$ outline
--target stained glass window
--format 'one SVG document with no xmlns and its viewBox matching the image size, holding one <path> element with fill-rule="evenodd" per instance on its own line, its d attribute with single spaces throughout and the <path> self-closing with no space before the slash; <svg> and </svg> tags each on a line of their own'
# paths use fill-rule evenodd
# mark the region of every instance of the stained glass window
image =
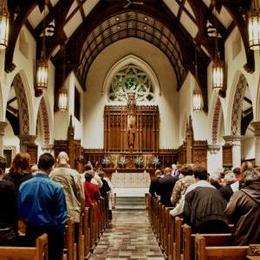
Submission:
<svg viewBox="0 0 260 260">
<path fill-rule="evenodd" d="M 135 93 L 135 98 L 137 102 L 149 102 L 153 100 L 154 96 L 153 90 L 152 83 L 147 73 L 137 66 L 132 64 L 129 64 L 118 71 L 113 78 L 111 84 L 109 92 L 109 100 L 119 102 L 127 102 L 128 98 L 128 93 Z"/>
</svg>

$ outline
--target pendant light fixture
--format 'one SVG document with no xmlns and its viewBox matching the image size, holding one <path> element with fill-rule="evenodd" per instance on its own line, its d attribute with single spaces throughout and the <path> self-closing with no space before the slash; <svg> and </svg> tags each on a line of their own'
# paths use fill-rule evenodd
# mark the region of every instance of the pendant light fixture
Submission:
<svg viewBox="0 0 260 260">
<path fill-rule="evenodd" d="M 65 45 L 63 47 L 64 60 L 63 58 L 62 76 L 62 86 L 60 90 L 59 89 L 58 105 L 59 111 L 65 112 L 67 110 L 68 102 L 68 95 L 67 90 L 65 84 L 66 62 Z"/>
<path fill-rule="evenodd" d="M 215 32 L 215 49 L 212 67 L 212 85 L 213 89 L 222 89 L 224 84 L 224 63 L 220 58 L 220 52 L 218 46 L 218 31 L 216 27 L 216 23 L 217 25 L 216 21 L 214 26 L 216 31 Z M 213 2 L 213 10 L 214 20 L 216 20 L 216 7 L 214 1 Z"/>
<path fill-rule="evenodd" d="M 40 58 L 37 62 L 36 82 L 36 86 L 38 90 L 43 90 L 47 89 L 48 83 L 48 60 L 46 57 L 46 37 L 45 22 L 46 12 L 45 7 L 46 9 L 46 4 L 45 2 L 44 8 L 43 33 L 43 37 L 42 48 Z"/>
<path fill-rule="evenodd" d="M 201 111 L 202 109 L 203 104 L 202 99 L 202 94 L 198 84 L 198 62 L 197 51 L 197 47 L 195 47 L 195 82 L 192 99 L 192 105 L 193 111 Z"/>
<path fill-rule="evenodd" d="M 248 14 L 248 29 L 249 47 L 250 49 L 255 51 L 256 50 L 260 50 L 260 7 L 259 0 L 253 0 L 251 6 L 250 10 Z"/>
<path fill-rule="evenodd" d="M 7 4 L 7 0 L 1 0 L 0 3 L 0 50 L 2 49 L 6 49 L 8 44 L 9 26 L 9 14 Z"/>
</svg>

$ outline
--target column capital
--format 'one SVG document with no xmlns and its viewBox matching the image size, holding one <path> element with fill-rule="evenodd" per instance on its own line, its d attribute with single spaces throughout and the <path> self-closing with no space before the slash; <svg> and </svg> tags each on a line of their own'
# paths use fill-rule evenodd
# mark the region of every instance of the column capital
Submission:
<svg viewBox="0 0 260 260">
<path fill-rule="evenodd" d="M 236 143 L 240 143 L 241 139 L 241 136 L 239 135 L 226 135 L 228 136 L 223 136 L 223 140 L 224 139 L 226 144 L 228 144 L 232 145 Z"/>
<path fill-rule="evenodd" d="M 30 145 L 35 144 L 35 141 L 37 137 L 36 135 L 20 135 L 19 138 L 20 138 L 20 142 L 25 145 Z"/>
<path fill-rule="evenodd" d="M 4 136 L 5 132 L 5 129 L 7 125 L 7 122 L 3 121 L 0 121 L 0 135 L 3 136 Z"/>
<path fill-rule="evenodd" d="M 53 153 L 54 149 L 54 144 L 43 144 L 45 145 L 41 145 L 43 146 L 41 147 L 44 152 Z"/>
<path fill-rule="evenodd" d="M 213 144 L 209 144 L 208 146 L 208 150 L 210 153 L 211 154 L 217 154 L 220 150 L 221 146 L 220 148 L 220 145 Z"/>
<path fill-rule="evenodd" d="M 255 121 L 250 124 L 253 126 L 253 127 L 255 131 L 255 136 L 260 136 L 260 121 Z"/>
</svg>

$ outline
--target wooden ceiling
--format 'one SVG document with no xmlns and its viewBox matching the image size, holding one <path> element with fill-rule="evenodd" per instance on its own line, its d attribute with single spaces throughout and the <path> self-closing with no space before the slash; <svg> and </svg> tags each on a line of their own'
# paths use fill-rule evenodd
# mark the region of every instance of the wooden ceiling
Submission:
<svg viewBox="0 0 260 260">
<path fill-rule="evenodd" d="M 203 93 L 204 104 L 207 104 L 207 67 L 215 52 L 215 36 L 218 35 L 219 50 L 224 58 L 224 42 L 235 27 L 239 29 L 246 52 L 247 61 L 244 67 L 249 72 L 253 72 L 255 67 L 253 51 L 249 51 L 246 26 L 246 15 L 252 0 L 214 0 L 216 9 L 212 7 L 212 0 L 44 0 L 18 0 L 14 1 L 8 0 L 8 6 L 11 13 L 11 30 L 9 44 L 6 52 L 5 69 L 8 73 L 14 69 L 13 58 L 14 48 L 23 25 L 27 26 L 37 41 L 37 55 L 39 56 L 42 46 L 42 37 L 45 29 L 47 57 L 52 59 L 56 67 L 56 90 L 60 87 L 64 78 L 63 64 L 66 60 L 66 75 L 74 70 L 83 87 L 86 88 L 86 75 L 92 63 L 102 50 L 118 40 L 130 37 L 135 37 L 149 42 L 161 50 L 168 58 L 176 73 L 178 88 L 180 88 L 188 71 L 195 74 L 195 48 L 197 51 L 199 76 L 198 81 Z M 47 5 L 44 12 L 44 1 Z"/>
</svg>

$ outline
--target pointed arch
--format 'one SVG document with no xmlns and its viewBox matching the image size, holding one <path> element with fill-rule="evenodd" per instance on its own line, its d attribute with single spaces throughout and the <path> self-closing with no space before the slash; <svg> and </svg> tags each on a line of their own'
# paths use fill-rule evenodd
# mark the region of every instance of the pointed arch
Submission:
<svg viewBox="0 0 260 260">
<path fill-rule="evenodd" d="M 42 96 L 40 103 L 37 118 L 37 120 L 40 120 L 40 124 L 42 128 L 43 138 L 43 145 L 47 145 L 50 144 L 51 137 L 50 130 L 50 121 L 48 109 L 45 98 L 43 97 Z"/>
<path fill-rule="evenodd" d="M 241 74 L 238 81 L 237 86 L 236 84 L 236 89 L 233 101 L 231 119 L 231 134 L 234 135 L 240 135 L 240 128 L 241 114 L 242 104 L 246 88 L 247 88 L 248 84 L 248 83 L 244 75 L 242 74 Z"/>
<path fill-rule="evenodd" d="M 142 59 L 135 55 L 131 54 L 129 55 L 124 57 L 117 62 L 111 67 L 106 76 L 103 84 L 101 89 L 101 93 L 104 94 L 109 87 L 111 83 L 113 77 L 119 69 L 127 65 L 132 64 L 133 64 L 141 68 L 150 78 L 155 91 L 158 91 L 159 95 L 161 94 L 161 89 L 158 78 L 156 74 L 150 65 Z"/>
<path fill-rule="evenodd" d="M 218 97 L 215 103 L 212 120 L 211 138 L 212 144 L 217 144 L 219 139 L 219 134 L 222 118 L 223 120 L 223 113 L 220 98 Z"/>
<path fill-rule="evenodd" d="M 12 82 L 13 87 L 14 87 L 17 98 L 18 105 L 19 111 L 19 116 L 20 130 L 19 128 L 20 135 L 29 135 L 31 127 L 31 126 L 30 118 L 32 118 L 32 115 L 30 115 L 29 111 L 29 104 L 22 78 L 20 73 L 19 73 L 17 74 L 16 74 Z"/>
<path fill-rule="evenodd" d="M 4 115 L 4 106 L 3 101 L 2 84 L 0 80 L 0 121 L 4 121 L 5 116 Z"/>
<path fill-rule="evenodd" d="M 257 91 L 256 102 L 255 110 L 256 114 L 255 112 L 255 117 L 256 121 L 260 121 L 260 76 L 259 79 L 257 87 Z"/>
</svg>

